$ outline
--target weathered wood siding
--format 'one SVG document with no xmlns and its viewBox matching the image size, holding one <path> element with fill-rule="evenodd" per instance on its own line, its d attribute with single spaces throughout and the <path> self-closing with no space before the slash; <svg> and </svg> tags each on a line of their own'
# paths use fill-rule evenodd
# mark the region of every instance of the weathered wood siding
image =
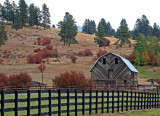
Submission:
<svg viewBox="0 0 160 116">
<path fill-rule="evenodd" d="M 91 77 L 94 82 L 95 82 L 96 86 L 101 86 L 100 84 L 107 86 L 108 84 L 115 85 L 113 86 L 118 85 L 118 86 L 120 85 L 124 85 L 124 84 L 128 86 L 136 86 L 137 82 L 137 75 L 138 77 L 137 73 L 130 71 L 130 70 L 123 61 L 119 57 L 114 55 L 115 54 L 106 54 L 106 55 L 102 57 L 98 60 L 94 66 L 91 71 Z M 106 64 L 103 64 L 103 60 L 104 60 L 103 58 L 107 59 L 106 60 Z M 118 64 L 114 64 L 116 63 L 115 61 L 116 57 L 118 60 Z M 117 81 L 114 81 L 115 80 Z"/>
</svg>

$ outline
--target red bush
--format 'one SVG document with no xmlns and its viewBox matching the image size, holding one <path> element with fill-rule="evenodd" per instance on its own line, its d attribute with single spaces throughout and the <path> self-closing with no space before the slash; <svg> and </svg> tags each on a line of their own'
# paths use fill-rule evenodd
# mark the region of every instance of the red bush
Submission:
<svg viewBox="0 0 160 116">
<path fill-rule="evenodd" d="M 92 56 L 93 54 L 90 49 L 85 49 L 84 51 L 84 55 L 87 56 Z"/>
<path fill-rule="evenodd" d="M 8 78 L 4 73 L 0 73 L 0 86 L 4 86 L 8 85 Z"/>
<path fill-rule="evenodd" d="M 21 74 L 16 74 L 9 76 L 8 82 L 9 86 L 21 87 L 25 87 L 32 86 L 32 78 L 26 73 L 19 73 Z"/>
<path fill-rule="evenodd" d="M 68 72 L 61 73 L 53 79 L 53 83 L 58 87 L 60 88 L 75 87 L 79 89 L 86 89 L 88 87 L 93 87 L 93 81 L 90 79 L 86 79 L 85 75 L 83 73 L 72 71 Z"/>
<path fill-rule="evenodd" d="M 40 45 L 41 45 L 42 40 L 41 39 L 39 36 L 37 39 L 37 44 Z"/>
<path fill-rule="evenodd" d="M 33 51 L 35 52 L 40 52 L 41 50 L 42 49 L 38 48 Z"/>
<path fill-rule="evenodd" d="M 0 59 L 0 64 L 3 64 L 3 59 Z"/>
<path fill-rule="evenodd" d="M 38 64 L 42 62 L 43 58 L 42 59 L 42 54 L 40 52 L 34 55 L 29 55 L 27 58 L 27 62 L 31 64 L 35 64 L 34 63 Z"/>
<path fill-rule="evenodd" d="M 51 43 L 51 40 L 48 38 L 43 38 L 42 43 L 43 46 Z"/>
<path fill-rule="evenodd" d="M 93 54 L 90 49 L 86 49 L 82 51 L 79 51 L 78 55 L 81 56 L 92 56 Z"/>
<path fill-rule="evenodd" d="M 53 51 L 53 57 L 57 58 L 59 55 L 57 51 L 55 51 L 57 50 Z"/>
<path fill-rule="evenodd" d="M 129 60 L 133 65 L 134 63 L 134 59 L 135 61 L 136 55 L 133 53 L 129 54 L 131 55 L 125 55 L 125 58 Z"/>
<path fill-rule="evenodd" d="M 78 55 L 80 56 L 84 56 L 84 52 L 83 51 L 79 51 Z"/>
<path fill-rule="evenodd" d="M 109 46 L 110 45 L 110 41 L 109 40 L 105 40 L 107 41 L 104 41 L 103 45 L 104 43 L 104 46 Z"/>
<path fill-rule="evenodd" d="M 97 58 L 107 53 L 107 51 L 106 50 L 102 50 L 100 49 L 97 53 Z"/>
<path fill-rule="evenodd" d="M 70 55 L 70 59 L 72 60 L 72 63 L 75 63 L 77 59 L 76 55 L 75 54 L 71 54 L 73 55 Z"/>
<path fill-rule="evenodd" d="M 38 66 L 38 69 L 41 70 L 39 71 L 43 73 L 46 68 L 46 67 L 42 62 L 40 66 Z"/>
<path fill-rule="evenodd" d="M 53 50 L 53 46 L 49 44 L 47 44 L 46 47 L 48 50 Z"/>
<path fill-rule="evenodd" d="M 152 53 L 148 53 L 150 61 L 150 63 L 154 65 L 156 63 L 155 60 L 155 55 Z"/>
</svg>

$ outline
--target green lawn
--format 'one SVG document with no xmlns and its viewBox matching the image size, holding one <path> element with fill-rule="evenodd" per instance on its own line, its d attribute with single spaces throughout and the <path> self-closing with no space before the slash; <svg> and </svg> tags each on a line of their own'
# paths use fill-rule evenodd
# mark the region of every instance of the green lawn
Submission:
<svg viewBox="0 0 160 116">
<path fill-rule="evenodd" d="M 93 116 L 160 116 L 160 109 L 149 109 L 151 110 L 140 111 L 136 111 L 130 112 L 132 111 L 121 113 L 107 114 L 90 115 Z"/>
<path fill-rule="evenodd" d="M 139 73 L 139 77 L 142 78 L 149 78 L 147 79 L 151 78 L 160 79 L 160 66 L 136 66 L 137 70 L 138 68 Z"/>
</svg>

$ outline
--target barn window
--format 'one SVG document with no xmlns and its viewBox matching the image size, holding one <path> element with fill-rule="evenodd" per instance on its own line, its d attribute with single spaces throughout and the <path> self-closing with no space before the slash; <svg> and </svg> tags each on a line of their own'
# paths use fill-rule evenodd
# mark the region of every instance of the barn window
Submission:
<svg viewBox="0 0 160 116">
<path fill-rule="evenodd" d="M 127 80 L 124 80 L 124 85 L 127 84 Z"/>
<path fill-rule="evenodd" d="M 103 58 L 103 64 L 106 64 L 106 58 Z"/>
<path fill-rule="evenodd" d="M 118 64 L 118 58 L 115 58 L 115 64 Z"/>
</svg>

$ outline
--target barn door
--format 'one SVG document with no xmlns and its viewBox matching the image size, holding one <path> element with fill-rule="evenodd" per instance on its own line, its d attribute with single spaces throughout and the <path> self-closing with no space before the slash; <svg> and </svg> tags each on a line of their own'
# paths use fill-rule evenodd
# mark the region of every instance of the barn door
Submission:
<svg viewBox="0 0 160 116">
<path fill-rule="evenodd" d="M 113 70 L 108 70 L 108 79 L 112 79 L 113 77 Z"/>
</svg>

